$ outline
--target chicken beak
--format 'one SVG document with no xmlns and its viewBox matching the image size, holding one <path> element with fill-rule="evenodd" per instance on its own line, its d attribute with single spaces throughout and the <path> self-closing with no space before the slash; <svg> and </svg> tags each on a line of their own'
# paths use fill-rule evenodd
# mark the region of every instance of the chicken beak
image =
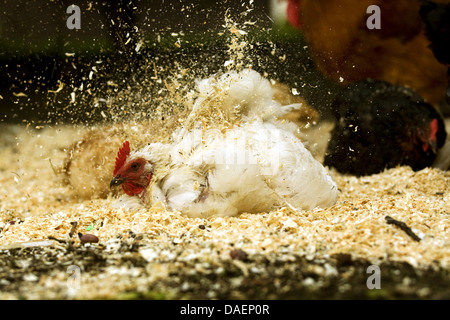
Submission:
<svg viewBox="0 0 450 320">
<path fill-rule="evenodd" d="M 117 186 L 123 183 L 126 179 L 121 178 L 120 175 L 118 175 L 112 179 L 110 183 L 110 188 L 111 188 L 115 186 Z"/>
<path fill-rule="evenodd" d="M 437 145 L 437 141 L 433 139 L 431 139 L 430 141 L 429 139 L 429 143 L 428 141 L 430 147 L 434 154 L 437 154 L 438 149 Z"/>
</svg>

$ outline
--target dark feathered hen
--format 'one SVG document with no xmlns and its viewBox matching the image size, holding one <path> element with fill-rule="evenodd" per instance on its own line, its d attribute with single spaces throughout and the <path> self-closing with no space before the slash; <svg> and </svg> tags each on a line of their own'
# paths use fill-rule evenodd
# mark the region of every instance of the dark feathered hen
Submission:
<svg viewBox="0 0 450 320">
<path fill-rule="evenodd" d="M 449 47 L 450 40 L 450 3 L 435 3 L 431 1 L 421 1 L 420 14 L 425 23 L 425 31 L 427 38 L 431 41 L 430 47 L 438 61 L 450 67 L 450 45 Z"/>
<path fill-rule="evenodd" d="M 448 67 L 448 72 L 447 72 L 449 84 L 447 90 L 446 98 L 448 103 L 450 103 L 450 3 L 436 3 L 429 1 L 421 0 L 420 14 L 425 23 L 425 32 L 427 37 L 430 41 L 430 48 L 438 61 Z"/>
<path fill-rule="evenodd" d="M 442 118 L 436 110 L 413 91 L 407 88 L 387 83 L 383 81 L 366 80 L 353 83 L 345 88 L 335 101 L 333 105 L 336 121 L 326 153 L 324 164 L 335 168 L 342 173 L 348 173 L 360 176 L 373 174 L 400 165 L 408 165 L 414 170 L 419 170 L 432 165 L 437 151 L 444 143 L 446 136 L 445 128 Z"/>
</svg>

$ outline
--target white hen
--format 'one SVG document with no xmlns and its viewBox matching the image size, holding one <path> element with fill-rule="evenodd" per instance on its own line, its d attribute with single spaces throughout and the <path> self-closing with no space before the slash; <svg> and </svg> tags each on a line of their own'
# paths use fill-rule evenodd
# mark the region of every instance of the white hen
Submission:
<svg viewBox="0 0 450 320">
<path fill-rule="evenodd" d="M 171 144 L 153 143 L 138 151 L 130 152 L 128 142 L 119 150 L 111 186 L 121 184 L 128 196 L 121 197 L 120 202 L 124 207 L 131 207 L 138 199 L 151 205 L 161 202 L 170 210 L 176 210 L 192 217 L 205 217 L 213 215 L 228 216 L 244 212 L 256 213 L 269 211 L 275 207 L 284 206 L 307 210 L 317 207 L 326 207 L 334 204 L 337 197 L 337 187 L 322 165 L 316 161 L 292 131 L 296 129 L 293 123 L 277 121 L 276 118 L 301 105 L 282 106 L 274 100 L 270 83 L 256 72 L 248 69 L 239 73 L 233 72 L 197 82 L 199 94 L 190 114 L 181 129 L 175 133 Z"/>
</svg>

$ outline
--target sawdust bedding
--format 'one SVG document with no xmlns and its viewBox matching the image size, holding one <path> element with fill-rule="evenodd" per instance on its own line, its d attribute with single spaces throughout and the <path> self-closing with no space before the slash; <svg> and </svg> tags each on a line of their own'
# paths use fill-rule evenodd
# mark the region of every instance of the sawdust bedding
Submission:
<svg viewBox="0 0 450 320">
<path fill-rule="evenodd" d="M 416 268 L 450 268 L 449 230 L 450 226 L 450 172 L 429 168 L 415 173 L 407 167 L 394 168 L 377 175 L 359 178 L 330 171 L 340 191 L 336 205 L 326 209 L 318 209 L 306 212 L 295 212 L 288 208 L 281 208 L 258 214 L 242 214 L 237 217 L 188 218 L 176 212 L 168 212 L 159 207 L 132 212 L 112 208 L 113 195 L 94 197 L 75 197 L 73 189 L 61 179 L 57 168 L 63 165 L 70 145 L 79 140 L 89 129 L 70 126 L 27 127 L 16 125 L 2 125 L 0 137 L 0 251 L 4 257 L 9 250 L 31 246 L 60 246 L 65 241 L 72 240 L 75 247 L 98 246 L 113 253 L 118 240 L 127 238 L 130 233 L 145 235 L 146 243 L 137 252 L 151 267 L 151 277 L 146 278 L 146 284 L 161 281 L 171 274 L 167 262 L 183 261 L 189 265 L 188 261 L 231 261 L 230 248 L 249 256 L 262 254 L 268 257 L 274 255 L 288 262 L 293 254 L 311 259 L 328 258 L 336 254 L 347 254 L 356 259 L 362 258 L 376 264 L 388 261 L 406 262 Z M 101 277 L 96 286 L 93 279 L 81 288 L 75 298 L 104 297 L 121 291 L 119 284 L 122 273 L 126 273 L 119 265 L 109 271 L 108 281 Z M 27 297 L 31 298 L 67 297 L 67 294 L 49 296 L 49 287 L 64 289 L 68 274 L 64 268 L 59 276 L 27 280 L 46 288 L 46 294 Z M 402 230 L 386 222 L 386 215 L 403 222 L 421 239 L 416 242 Z M 326 125 L 316 132 L 316 155 L 319 160 L 324 149 L 319 140 L 326 140 Z M 96 234 L 100 243 L 81 244 L 76 232 Z M 248 270 L 245 263 L 235 258 L 233 262 L 244 275 L 258 270 Z M 14 293 L 1 292 L 0 298 L 18 298 Z M 74 221 L 78 223 L 75 235 L 68 238 Z M 202 273 L 197 263 L 190 271 Z M 117 148 L 111 141 L 111 151 Z M 130 277 L 125 288 L 130 288 Z"/>
</svg>

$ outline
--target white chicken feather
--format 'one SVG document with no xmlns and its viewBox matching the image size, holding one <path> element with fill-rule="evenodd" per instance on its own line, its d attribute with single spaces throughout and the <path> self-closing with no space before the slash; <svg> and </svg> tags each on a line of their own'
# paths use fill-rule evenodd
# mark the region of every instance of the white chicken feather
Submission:
<svg viewBox="0 0 450 320">
<path fill-rule="evenodd" d="M 128 208 L 136 208 L 138 198 L 150 205 L 162 204 L 170 210 L 176 210 L 191 217 L 230 216 L 245 212 L 255 213 L 269 211 L 275 207 L 286 206 L 300 210 L 331 206 L 337 201 L 337 187 L 322 165 L 315 159 L 293 132 L 297 128 L 294 124 L 276 119 L 294 108 L 301 108 L 301 104 L 282 106 L 273 99 L 273 93 L 269 81 L 255 71 L 247 69 L 241 72 L 228 72 L 219 77 L 213 77 L 197 82 L 198 96 L 190 114 L 181 129 L 173 135 L 173 142 L 169 144 L 153 143 L 138 151 L 120 150 L 116 162 L 116 168 L 111 186 L 121 184 L 128 195 L 119 199 L 118 205 Z M 132 167 L 137 161 L 140 165 L 138 169 Z"/>
</svg>

